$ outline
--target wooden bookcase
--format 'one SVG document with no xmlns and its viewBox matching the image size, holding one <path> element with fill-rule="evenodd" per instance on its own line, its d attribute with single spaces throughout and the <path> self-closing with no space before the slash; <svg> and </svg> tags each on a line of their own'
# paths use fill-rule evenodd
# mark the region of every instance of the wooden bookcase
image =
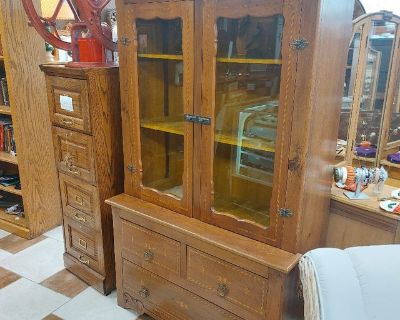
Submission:
<svg viewBox="0 0 400 320">
<path fill-rule="evenodd" d="M 1 68 L 4 68 L 7 80 L 10 106 L 0 106 L 0 114 L 9 117 L 12 121 L 17 149 L 17 157 L 5 152 L 0 152 L 0 170 L 7 172 L 18 172 L 20 177 L 21 191 L 11 187 L 0 186 L 0 190 L 21 198 L 24 206 L 24 217 L 17 218 L 13 215 L 6 214 L 4 209 L 0 207 L 0 228 L 26 238 L 34 238 L 53 228 L 61 223 L 61 203 L 51 135 L 46 93 L 45 79 L 39 68 L 39 64 L 46 62 L 44 42 L 33 28 L 29 26 L 21 1 L 5 0 L 0 2 L 0 31 L 3 54 L 0 58 Z"/>
</svg>

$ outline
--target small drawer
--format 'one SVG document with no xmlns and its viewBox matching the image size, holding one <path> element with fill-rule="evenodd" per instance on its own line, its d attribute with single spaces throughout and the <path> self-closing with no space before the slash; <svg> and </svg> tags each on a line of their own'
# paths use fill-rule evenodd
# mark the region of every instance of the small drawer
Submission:
<svg viewBox="0 0 400 320">
<path fill-rule="evenodd" d="M 61 194 L 63 210 L 63 214 L 80 223 L 85 226 L 93 229 L 100 230 L 100 207 L 97 187 L 96 187 L 64 174 L 60 173 L 59 177 Z"/>
<path fill-rule="evenodd" d="M 173 284 L 166 280 L 140 267 L 123 259 L 122 264 L 123 276 L 122 289 L 125 300 L 126 307 L 134 307 L 142 304 L 145 309 L 161 319 L 190 319 L 235 320 L 239 320 L 240 318 L 186 290 Z M 136 299 L 140 301 L 132 306 L 128 304 Z"/>
<path fill-rule="evenodd" d="M 210 292 L 210 297 L 214 303 L 219 304 L 227 302 L 231 303 L 256 315 L 263 319 L 265 318 L 268 283 L 266 279 L 225 261 L 187 246 L 187 280 L 192 283 Z"/>
<path fill-rule="evenodd" d="M 122 255 L 128 259 L 147 269 L 163 276 L 171 274 L 180 275 L 180 243 L 165 236 L 124 220 L 122 220 Z"/>
<path fill-rule="evenodd" d="M 67 253 L 78 259 L 81 263 L 98 272 L 104 275 L 104 262 L 101 241 L 101 237 L 100 233 L 85 227 L 78 223 L 64 216 L 64 229 L 66 248 Z"/>
<path fill-rule="evenodd" d="M 91 133 L 90 113 L 89 109 L 88 96 L 87 82 L 84 80 L 51 76 L 46 77 L 49 104 L 51 119 L 53 124 L 59 126 L 88 133 Z"/>
<path fill-rule="evenodd" d="M 54 148 L 55 148 L 55 154 L 57 163 L 59 170 L 69 175 L 86 181 L 92 184 L 95 184 L 95 165 L 92 142 L 92 137 L 88 135 L 57 127 L 52 127 Z"/>
</svg>

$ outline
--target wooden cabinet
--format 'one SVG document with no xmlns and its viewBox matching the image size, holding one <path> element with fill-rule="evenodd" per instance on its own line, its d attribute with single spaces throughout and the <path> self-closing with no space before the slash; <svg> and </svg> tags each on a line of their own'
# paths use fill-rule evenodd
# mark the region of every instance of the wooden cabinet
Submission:
<svg viewBox="0 0 400 320">
<path fill-rule="evenodd" d="M 145 310 L 160 319 L 169 318 L 196 319 L 207 318 L 206 313 L 201 316 L 191 309 L 185 314 L 170 316 L 174 299 L 178 299 L 178 293 L 155 293 L 155 300 L 143 293 L 136 283 L 144 269 L 154 278 L 176 285 L 244 319 L 272 319 L 296 317 L 295 283 L 297 254 L 320 245 L 322 229 L 327 220 L 331 180 L 330 164 L 333 160 L 336 141 L 336 121 L 342 94 L 342 76 L 351 29 L 353 3 L 346 1 L 249 0 L 217 1 L 136 1 L 118 0 L 117 5 L 120 45 L 120 69 L 125 176 L 124 195 L 109 200 L 114 213 L 119 304 L 141 311 Z M 253 261 L 258 251 L 262 256 L 261 260 Z M 133 265 L 128 273 L 124 265 Z"/>
<path fill-rule="evenodd" d="M 123 176 L 122 167 L 122 146 L 118 68 L 68 68 L 62 65 L 41 65 L 46 76 L 48 99 L 51 118 L 54 149 L 59 175 L 59 180 L 62 202 L 64 231 L 66 252 L 64 256 L 65 265 L 68 269 L 103 293 L 108 294 L 115 286 L 115 276 L 111 209 L 104 204 L 104 200 L 122 191 Z"/>
</svg>

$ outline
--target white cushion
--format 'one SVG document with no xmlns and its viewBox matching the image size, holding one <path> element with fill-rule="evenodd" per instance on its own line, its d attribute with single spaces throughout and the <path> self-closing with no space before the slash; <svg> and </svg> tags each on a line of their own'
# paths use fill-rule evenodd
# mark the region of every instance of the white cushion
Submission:
<svg viewBox="0 0 400 320">
<path fill-rule="evenodd" d="M 314 270 L 316 289 L 318 295 L 320 320 L 395 320 L 400 318 L 400 245 L 387 245 L 383 246 L 355 247 L 344 250 L 326 248 L 313 250 L 305 254 L 303 258 L 310 262 Z"/>
</svg>

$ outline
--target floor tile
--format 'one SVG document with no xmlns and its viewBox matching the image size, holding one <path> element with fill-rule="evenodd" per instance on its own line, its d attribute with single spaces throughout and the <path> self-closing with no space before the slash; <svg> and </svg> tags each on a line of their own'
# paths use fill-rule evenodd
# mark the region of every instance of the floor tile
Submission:
<svg viewBox="0 0 400 320">
<path fill-rule="evenodd" d="M 25 239 L 13 234 L 11 234 L 1 239 L 0 240 L 0 249 L 7 251 L 11 253 L 17 253 L 45 239 L 47 239 L 43 236 L 40 236 L 34 239 L 29 240 Z"/>
<path fill-rule="evenodd" d="M 41 286 L 26 279 L 21 278 L 0 291 L 0 314 L 2 320 L 38 320 L 42 319 L 53 311 L 67 302 L 69 298 Z"/>
<path fill-rule="evenodd" d="M 44 232 L 44 236 L 54 239 L 59 241 L 64 242 L 63 231 L 62 225 L 57 227 L 45 233 Z"/>
<path fill-rule="evenodd" d="M 6 236 L 10 235 L 10 233 L 1 229 L 0 230 L 0 239 L 5 237 Z"/>
<path fill-rule="evenodd" d="M 134 313 L 119 307 L 116 300 L 116 291 L 105 297 L 92 288 L 89 287 L 53 313 L 54 314 L 66 320 L 85 320 L 89 319 L 104 320 L 114 319 L 123 320 L 130 320 L 137 319 L 137 315 Z"/>
<path fill-rule="evenodd" d="M 1 261 L 8 257 L 12 256 L 12 254 L 7 251 L 0 249 L 0 261 Z"/>
<path fill-rule="evenodd" d="M 88 288 L 88 285 L 66 269 L 65 269 L 55 274 L 40 284 L 54 291 L 62 294 L 70 298 L 72 298 L 87 288 Z"/>
<path fill-rule="evenodd" d="M 63 257 L 64 247 L 63 243 L 50 238 L 46 238 L 38 243 L 20 252 L 1 261 L 0 262 L 0 266 L 1 266 L 35 282 L 39 283 L 50 277 L 56 273 L 64 269 Z"/>
<path fill-rule="evenodd" d="M 4 288 L 5 287 L 19 279 L 20 279 L 20 276 L 6 269 L 0 267 L 0 289 Z"/>
</svg>

